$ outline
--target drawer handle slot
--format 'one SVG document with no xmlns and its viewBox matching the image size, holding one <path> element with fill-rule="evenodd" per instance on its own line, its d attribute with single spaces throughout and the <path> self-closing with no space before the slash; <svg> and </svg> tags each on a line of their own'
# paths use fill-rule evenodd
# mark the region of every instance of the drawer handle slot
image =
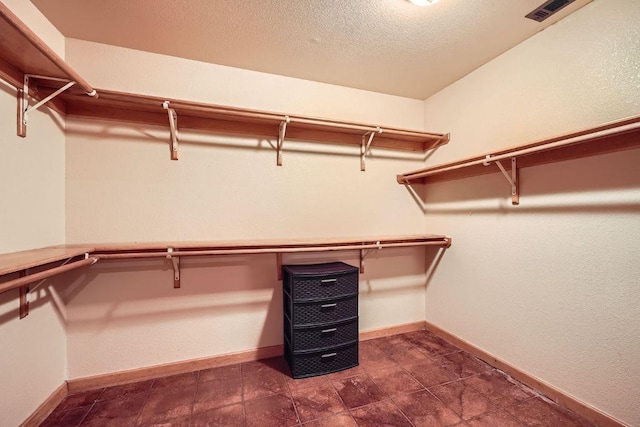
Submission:
<svg viewBox="0 0 640 427">
<path fill-rule="evenodd" d="M 330 304 L 325 304 L 321 305 L 321 308 L 324 309 L 331 308 L 335 308 L 337 305 L 337 303 L 332 303 Z"/>
<path fill-rule="evenodd" d="M 324 359 L 328 358 L 331 358 L 337 356 L 337 353 L 334 352 L 335 353 L 333 353 L 324 354 L 320 357 Z"/>
<path fill-rule="evenodd" d="M 329 328 L 331 329 L 326 329 L 321 331 L 322 334 L 325 334 L 335 332 L 337 331 L 337 328 Z"/>
<path fill-rule="evenodd" d="M 321 284 L 330 285 L 336 284 L 337 280 L 337 278 L 332 278 L 334 279 L 323 279 L 321 280 Z"/>
</svg>

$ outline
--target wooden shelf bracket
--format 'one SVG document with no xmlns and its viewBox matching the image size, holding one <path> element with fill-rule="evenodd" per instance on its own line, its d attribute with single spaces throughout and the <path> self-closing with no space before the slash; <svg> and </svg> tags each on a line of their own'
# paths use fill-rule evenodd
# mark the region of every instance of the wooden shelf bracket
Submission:
<svg viewBox="0 0 640 427">
<path fill-rule="evenodd" d="M 19 92 L 18 99 L 18 110 L 17 133 L 18 137 L 26 137 L 26 129 L 28 122 L 29 113 L 36 110 L 48 102 L 74 85 L 75 85 L 75 81 L 69 81 L 65 79 L 34 75 L 24 74 L 23 87 Z M 66 82 L 67 83 L 29 108 L 29 81 L 30 77 L 47 80 Z"/>
<path fill-rule="evenodd" d="M 173 108 L 170 108 L 170 101 L 163 101 L 163 107 L 168 113 L 169 123 L 170 127 L 171 145 L 171 160 L 179 160 L 178 143 L 178 137 L 177 114 Z"/>
<path fill-rule="evenodd" d="M 176 255 L 177 251 L 172 248 L 168 248 L 166 258 L 170 260 L 172 264 L 174 272 L 174 289 L 177 289 L 181 287 L 180 261 L 180 257 Z"/>
<path fill-rule="evenodd" d="M 502 164 L 499 160 L 494 161 L 510 185 L 511 187 L 511 191 L 512 205 L 519 205 L 519 175 L 517 165 L 517 158 L 512 156 L 511 161 L 511 174 L 508 173 Z M 487 161 L 482 164 L 487 167 L 492 162 L 490 154 L 486 156 Z"/>
<path fill-rule="evenodd" d="M 360 274 L 364 274 L 365 270 L 365 260 L 370 254 L 374 249 L 361 249 L 359 252 L 359 272 Z M 381 250 L 382 248 L 380 241 L 375 242 L 377 246 L 376 250 Z"/>
<path fill-rule="evenodd" d="M 287 125 L 290 121 L 290 117 L 285 115 L 285 120 L 280 123 L 279 128 L 279 132 L 277 144 L 277 166 L 282 166 L 282 148 L 286 133 Z"/>
<path fill-rule="evenodd" d="M 362 135 L 361 140 L 361 146 L 360 155 L 361 163 L 360 170 L 365 172 L 366 166 L 366 156 L 370 149 L 371 144 L 375 135 L 380 134 L 384 131 L 379 127 L 374 131 L 368 132 Z"/>
</svg>

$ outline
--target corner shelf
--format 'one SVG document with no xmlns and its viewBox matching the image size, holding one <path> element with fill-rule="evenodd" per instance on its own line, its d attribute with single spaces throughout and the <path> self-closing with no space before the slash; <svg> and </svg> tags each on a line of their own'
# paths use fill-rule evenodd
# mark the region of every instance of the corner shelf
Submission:
<svg viewBox="0 0 640 427">
<path fill-rule="evenodd" d="M 511 186 L 512 204 L 519 205 L 519 195 L 518 170 L 523 167 L 527 167 L 619 151 L 632 149 L 640 147 L 640 115 L 606 123 L 598 126 L 517 146 L 511 148 L 422 169 L 397 175 L 397 183 L 407 185 L 413 182 L 430 183 L 459 179 L 493 173 L 502 172 Z M 511 175 L 507 172 L 500 161 L 509 160 L 511 164 Z M 499 168 L 489 168 L 490 163 L 495 163 Z"/>
</svg>

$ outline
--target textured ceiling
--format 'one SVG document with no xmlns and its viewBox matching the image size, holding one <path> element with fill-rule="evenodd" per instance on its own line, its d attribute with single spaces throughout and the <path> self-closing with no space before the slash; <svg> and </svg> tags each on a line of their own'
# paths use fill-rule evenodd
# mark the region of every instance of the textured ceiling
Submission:
<svg viewBox="0 0 640 427">
<path fill-rule="evenodd" d="M 401 0 L 31 0 L 48 19 L 67 37 L 187 58 L 207 62 L 420 99 L 424 99 L 584 5 L 592 0 L 578 0 L 541 24 L 523 17 L 545 0 L 443 0 L 431 6 L 419 7 Z"/>
</svg>

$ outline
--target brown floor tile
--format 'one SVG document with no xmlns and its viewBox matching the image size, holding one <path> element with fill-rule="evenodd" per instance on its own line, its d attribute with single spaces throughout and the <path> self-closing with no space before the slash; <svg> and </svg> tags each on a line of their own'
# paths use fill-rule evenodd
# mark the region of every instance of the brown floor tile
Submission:
<svg viewBox="0 0 640 427">
<path fill-rule="evenodd" d="M 131 397 L 135 395 L 148 393 L 152 387 L 154 380 L 147 380 L 149 381 L 144 381 L 122 385 L 106 388 L 99 398 L 99 401 L 115 399 L 119 399 Z"/>
<path fill-rule="evenodd" d="M 242 402 L 242 382 L 240 376 L 202 382 L 198 384 L 193 407 L 193 413 L 197 413 L 202 412 L 219 407 Z"/>
<path fill-rule="evenodd" d="M 413 427 L 407 419 L 391 400 L 386 400 L 355 409 L 351 411 L 353 417 L 359 427 Z"/>
<path fill-rule="evenodd" d="M 297 410 L 300 422 L 306 422 L 346 411 L 345 406 L 333 387 L 330 383 L 326 383 L 315 388 L 306 388 L 292 392 L 292 397 Z"/>
<path fill-rule="evenodd" d="M 419 364 L 405 366 L 405 369 L 417 380 L 425 387 L 427 388 L 438 385 L 457 380 L 458 378 L 456 374 L 450 370 L 448 370 L 432 360 L 427 361 Z"/>
<path fill-rule="evenodd" d="M 289 388 L 292 393 L 296 391 L 301 390 L 308 388 L 321 387 L 331 383 L 327 375 L 322 375 L 320 376 L 311 377 L 299 379 L 295 379 L 291 377 L 285 377 L 285 380 Z"/>
<path fill-rule="evenodd" d="M 498 426 L 503 427 L 524 427 L 524 425 L 519 422 L 509 414 L 503 411 L 496 411 L 481 415 L 481 416 L 468 421 L 467 420 L 467 424 L 471 427 L 494 427 Z"/>
<path fill-rule="evenodd" d="M 460 417 L 436 398 L 429 392 L 425 390 L 419 392 L 401 395 L 394 398 L 396 404 L 415 427 L 443 427 L 456 425 L 462 421 Z"/>
<path fill-rule="evenodd" d="M 382 390 L 378 387 L 368 375 L 363 374 L 357 376 L 334 381 L 333 384 L 345 405 L 350 409 L 369 404 L 384 399 L 386 396 Z"/>
<path fill-rule="evenodd" d="M 69 409 L 88 406 L 92 404 L 99 399 L 104 390 L 105 389 L 98 389 L 100 390 L 95 390 L 68 395 L 65 399 L 59 406 L 60 409 Z"/>
<path fill-rule="evenodd" d="M 424 352 L 416 346 L 406 344 L 402 346 L 394 347 L 387 353 L 391 359 L 392 359 L 401 366 L 405 366 L 414 364 L 419 363 L 430 360 L 430 356 Z"/>
<path fill-rule="evenodd" d="M 431 388 L 430 391 L 448 407 L 458 414 L 462 419 L 467 420 L 476 417 L 488 412 L 495 411 L 495 408 L 485 396 L 471 387 L 462 380 Z"/>
<path fill-rule="evenodd" d="M 245 402 L 246 424 L 247 427 L 280 427 L 293 426 L 299 423 L 291 397 L 280 395 L 273 395 L 262 398 L 251 400 Z"/>
<path fill-rule="evenodd" d="M 189 427 L 190 423 L 190 417 L 180 417 L 180 418 L 161 421 L 154 423 L 148 424 L 139 427 Z"/>
<path fill-rule="evenodd" d="M 389 396 L 392 396 L 401 393 L 406 393 L 420 390 L 424 388 L 421 384 L 414 379 L 411 375 L 398 365 L 396 365 L 389 367 L 369 372 L 370 376 L 382 391 Z"/>
<path fill-rule="evenodd" d="M 507 376 L 495 370 L 492 370 L 466 380 L 466 383 L 483 394 L 488 397 L 493 404 L 499 407 L 507 407 L 535 396 L 535 392 L 521 385 L 509 381 Z"/>
<path fill-rule="evenodd" d="M 182 387 L 191 386 L 196 384 L 198 380 L 198 371 L 195 372 L 191 372 L 169 376 L 157 378 L 155 380 L 152 388 L 155 389 L 169 387 Z"/>
<path fill-rule="evenodd" d="M 82 407 L 64 410 L 56 408 L 41 425 L 41 427 L 77 427 L 91 409 L 92 405 Z"/>
<path fill-rule="evenodd" d="M 433 359 L 447 369 L 455 373 L 458 378 L 464 378 L 485 372 L 493 369 L 491 366 L 471 355 L 465 352 L 456 352 L 435 358 Z"/>
<path fill-rule="evenodd" d="M 241 377 L 241 364 L 235 364 L 233 365 L 229 365 L 217 367 L 212 368 L 200 371 L 198 379 L 199 382 L 204 382 L 214 380 L 218 380 L 233 377 Z"/>
<path fill-rule="evenodd" d="M 243 372 L 267 371 L 280 373 L 281 374 L 288 374 L 289 370 L 286 361 L 283 356 L 273 358 L 263 359 L 255 361 L 243 363 L 240 367 Z"/>
<path fill-rule="evenodd" d="M 82 422 L 81 427 L 131 427 L 135 426 L 138 415 L 145 403 L 147 396 L 146 394 L 140 394 L 127 398 L 113 399 L 96 402 L 91 409 Z"/>
<path fill-rule="evenodd" d="M 327 417 L 326 417 L 313 421 L 304 424 L 303 427 L 357 427 L 357 424 L 349 413 L 344 413 Z"/>
<path fill-rule="evenodd" d="M 429 356 L 434 357 L 460 351 L 460 349 L 442 339 L 437 337 L 426 331 L 416 331 L 400 335 L 400 337 L 418 347 Z"/>
<path fill-rule="evenodd" d="M 329 374 L 326 376 L 331 380 L 336 380 L 343 379 L 355 376 L 364 374 L 366 373 L 362 366 L 355 366 L 355 367 L 344 370 Z"/>
<path fill-rule="evenodd" d="M 249 400 L 261 397 L 277 394 L 281 394 L 288 395 L 288 390 L 284 376 L 281 372 L 267 368 L 259 369 L 254 369 L 248 370 L 243 367 L 242 378 L 243 396 L 245 400 Z"/>
<path fill-rule="evenodd" d="M 590 425 L 587 421 L 576 415 L 540 398 L 533 398 L 517 404 L 511 407 L 504 408 L 505 410 L 515 417 L 519 421 L 523 424 L 530 427 L 554 427 L 558 426 L 569 427 L 585 427 Z"/>
<path fill-rule="evenodd" d="M 359 344 L 359 363 L 364 369 L 368 371 L 397 365 L 395 361 L 392 359 L 373 342 L 371 341 L 366 341 Z"/>
<path fill-rule="evenodd" d="M 164 387 L 152 390 L 141 412 L 137 422 L 138 425 L 145 425 L 187 416 L 191 414 L 192 407 L 196 391 L 196 384 L 184 387 Z"/>
<path fill-rule="evenodd" d="M 191 419 L 190 427 L 216 427 L 220 426 L 231 427 L 245 427 L 245 417 L 243 404 L 238 403 L 224 407 L 217 408 L 193 415 Z"/>
</svg>

